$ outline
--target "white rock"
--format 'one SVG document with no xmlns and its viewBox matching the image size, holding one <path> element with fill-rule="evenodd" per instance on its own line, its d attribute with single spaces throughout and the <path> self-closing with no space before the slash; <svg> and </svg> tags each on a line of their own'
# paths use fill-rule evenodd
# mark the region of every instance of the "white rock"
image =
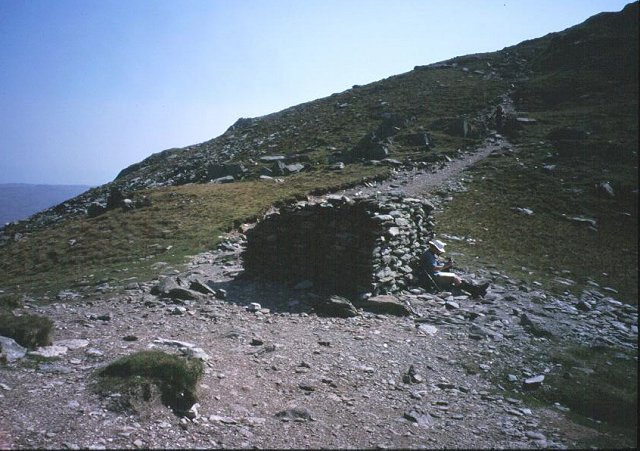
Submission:
<svg viewBox="0 0 640 451">
<path fill-rule="evenodd" d="M 27 353 L 27 349 L 18 344 L 15 340 L 7 337 L 0 336 L 0 347 L 2 351 L 0 355 L 5 356 L 8 362 L 13 362 L 24 357 Z"/>
<path fill-rule="evenodd" d="M 89 346 L 89 340 L 83 339 L 68 339 L 66 340 L 59 340 L 54 342 L 54 345 L 59 346 L 65 347 L 72 350 L 83 348 Z"/>
<path fill-rule="evenodd" d="M 53 346 L 39 347 L 34 351 L 29 351 L 28 355 L 33 357 L 48 358 L 57 358 L 62 356 L 66 354 L 68 350 L 68 348 L 64 346 L 52 345 Z"/>
<path fill-rule="evenodd" d="M 154 340 L 154 343 L 169 345 L 171 345 L 181 347 L 192 348 L 196 347 L 196 345 L 188 342 L 170 339 L 167 339 L 159 337 Z"/>
</svg>

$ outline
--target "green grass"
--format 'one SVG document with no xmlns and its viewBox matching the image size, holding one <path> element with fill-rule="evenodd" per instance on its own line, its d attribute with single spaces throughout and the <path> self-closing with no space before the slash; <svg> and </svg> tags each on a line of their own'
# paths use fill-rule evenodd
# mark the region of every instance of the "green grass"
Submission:
<svg viewBox="0 0 640 451">
<path fill-rule="evenodd" d="M 160 390 L 162 403 L 171 408 L 178 414 L 184 414 L 197 400 L 197 384 L 203 374 L 203 363 L 199 360 L 188 360 L 166 352 L 151 350 L 153 351 L 140 351 L 117 360 L 97 372 L 98 381 L 94 388 L 101 394 L 119 393 L 125 397 L 124 403 L 135 403 L 140 400 L 130 398 L 141 395 L 146 401 L 150 400 L 152 392 L 148 384 L 153 384 Z"/>
<path fill-rule="evenodd" d="M 551 407 L 557 403 L 564 407 L 569 407 L 568 418 L 575 422 L 597 430 L 603 434 L 599 439 L 598 446 L 606 448 L 629 447 L 637 447 L 637 356 L 632 352 L 600 346 L 592 346 L 576 345 L 554 348 L 549 355 L 549 363 L 552 369 L 545 377 L 543 384 L 535 390 L 523 391 L 519 384 L 508 388 L 508 396 L 524 400 L 527 405 L 538 408 Z M 503 384 L 511 369 L 507 368 L 496 376 L 496 383 Z M 575 444 L 579 447 L 585 447 L 597 444 L 592 442 Z"/>
<path fill-rule="evenodd" d="M 576 281 L 570 290 L 580 292 L 591 281 L 618 291 L 618 297 L 625 302 L 637 305 L 638 241 L 638 155 L 637 98 L 629 98 L 629 92 L 635 92 L 632 86 L 621 87 L 617 85 L 606 93 L 552 105 L 536 105 L 537 110 L 519 113 L 536 119 L 537 123 L 526 126 L 511 139 L 518 144 L 514 152 L 500 157 L 491 157 L 468 172 L 469 191 L 458 195 L 438 218 L 438 230 L 444 233 L 475 238 L 476 245 L 452 241 L 450 250 L 464 254 L 457 261 L 470 269 L 493 266 L 528 282 L 537 281 L 552 291 L 561 292 L 568 288 L 554 281 L 558 276 Z M 588 132 L 585 140 L 554 142 L 548 139 L 551 132 L 562 127 L 570 127 Z M 597 232 L 567 219 L 575 215 L 597 220 Z M 606 180 L 614 187 L 615 198 L 599 196 L 595 187 Z M 515 212 L 516 207 L 532 209 L 535 214 L 528 216 Z M 533 106 L 528 97 L 523 97 L 520 107 Z M 555 165 L 553 172 L 543 170 L 544 165 Z"/>
<path fill-rule="evenodd" d="M 385 177 L 388 172 L 387 168 L 352 165 L 339 172 L 319 170 L 287 177 L 285 182 L 253 181 L 221 185 L 190 185 L 152 190 L 145 193 L 152 198 L 153 206 L 128 212 L 114 210 L 95 218 L 82 218 L 66 222 L 60 226 L 32 233 L 24 240 L 6 245 L 0 257 L 0 287 L 22 293 L 39 294 L 67 289 L 102 280 L 118 281 L 132 277 L 144 280 L 154 277 L 158 272 L 155 263 L 162 262 L 178 266 L 185 264 L 185 257 L 214 248 L 220 235 L 246 221 L 254 219 L 265 213 L 272 204 L 295 199 L 304 199 L 308 193 L 337 189 L 372 177 Z M 69 240 L 77 240 L 72 247 Z"/>
</svg>

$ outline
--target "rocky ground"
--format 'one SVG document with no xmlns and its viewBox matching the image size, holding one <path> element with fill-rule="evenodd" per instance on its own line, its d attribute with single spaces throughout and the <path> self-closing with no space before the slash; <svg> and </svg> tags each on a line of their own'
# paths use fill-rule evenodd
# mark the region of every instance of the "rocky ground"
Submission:
<svg viewBox="0 0 640 451">
<path fill-rule="evenodd" d="M 243 278 L 241 251 L 245 242 L 242 234 L 233 234 L 214 251 L 196 256 L 182 274 L 167 266 L 160 269 L 163 286 L 156 281 L 141 283 L 133 280 L 119 292 L 105 291 L 105 285 L 86 287 L 85 291 L 60 293 L 56 299 L 33 301 L 18 311 L 43 314 L 55 321 L 54 347 L 47 348 L 54 356 L 27 356 L 0 367 L 0 447 L 31 448 L 373 448 L 571 448 L 602 438 L 602 432 L 568 421 L 566 406 L 532 407 L 506 394 L 507 389 L 534 390 L 557 369 L 549 359 L 550 346 L 565 343 L 600 344 L 637 351 L 637 309 L 614 300 L 606 290 L 596 286 L 580 295 L 553 296 L 534 287 L 528 287 L 491 268 L 474 276 L 492 281 L 487 295 L 477 299 L 445 292 L 429 293 L 417 286 L 397 297 L 414 313 L 403 317 L 362 312 L 354 318 L 320 317 L 312 311 L 318 297 L 303 283 L 297 289 Z M 103 398 L 91 391 L 95 371 L 120 356 L 151 348 L 198 356 L 206 361 L 206 371 L 198 389 L 199 400 L 189 418 L 180 418 L 158 403 L 140 407 L 136 413 L 114 410 L 119 395 Z M 385 183 L 353 189 L 345 194 L 362 195 L 367 191 L 399 189 L 413 195 L 457 185 L 461 169 L 492 152 L 508 149 L 509 143 L 495 136 L 486 145 L 434 173 L 424 169 L 403 173 Z M 171 295 L 161 287 L 172 286 L 166 281 L 198 281 L 212 290 L 209 294 Z"/>
</svg>

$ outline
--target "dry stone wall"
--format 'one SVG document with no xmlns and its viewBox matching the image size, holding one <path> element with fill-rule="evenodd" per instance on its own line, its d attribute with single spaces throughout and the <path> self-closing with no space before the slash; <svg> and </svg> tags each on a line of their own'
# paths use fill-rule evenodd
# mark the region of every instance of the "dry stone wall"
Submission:
<svg viewBox="0 0 640 451">
<path fill-rule="evenodd" d="M 247 232 L 247 246 L 243 256 L 246 273 L 254 277 L 291 283 L 312 282 L 316 291 L 351 296 L 365 293 L 378 294 L 392 294 L 410 285 L 414 278 L 415 270 L 420 257 L 424 251 L 432 225 L 428 215 L 434 207 L 425 200 L 405 197 L 394 193 L 367 198 L 351 199 L 344 196 L 331 195 L 316 201 L 303 201 L 285 207 L 267 216 L 252 229 Z"/>
</svg>

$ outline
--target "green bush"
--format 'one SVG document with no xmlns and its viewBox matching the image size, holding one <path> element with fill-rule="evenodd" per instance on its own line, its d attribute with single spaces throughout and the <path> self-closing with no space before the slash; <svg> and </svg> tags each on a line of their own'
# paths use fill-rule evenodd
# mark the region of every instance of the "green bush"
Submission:
<svg viewBox="0 0 640 451">
<path fill-rule="evenodd" d="M 154 351 L 140 351 L 121 358 L 100 370 L 97 374 L 100 379 L 99 391 L 120 391 L 121 394 L 135 397 L 142 393 L 146 401 L 151 397 L 150 385 L 155 385 L 160 390 L 162 403 L 171 408 L 178 414 L 183 414 L 197 401 L 196 390 L 196 385 L 203 373 L 203 363 L 199 360 L 188 360 L 175 355 L 153 350 Z"/>
<path fill-rule="evenodd" d="M 0 312 L 9 310 L 23 306 L 22 296 L 15 294 L 5 294 L 0 296 Z"/>
<path fill-rule="evenodd" d="M 40 346 L 46 346 L 51 344 L 51 334 L 53 327 L 53 323 L 51 319 L 42 316 L 26 314 L 27 315 L 16 316 L 10 313 L 0 313 L 0 336 L 12 338 L 19 344 L 30 349 L 34 349 Z"/>
</svg>

